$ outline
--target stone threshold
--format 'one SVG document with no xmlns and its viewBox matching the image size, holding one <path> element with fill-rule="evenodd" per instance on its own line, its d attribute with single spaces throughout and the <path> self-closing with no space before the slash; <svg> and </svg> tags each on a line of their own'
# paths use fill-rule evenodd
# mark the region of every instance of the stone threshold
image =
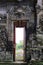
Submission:
<svg viewBox="0 0 43 65">
<path fill-rule="evenodd" d="M 17 63 L 16 64 L 22 63 L 20 64 L 26 64 L 28 62 L 19 61 L 11 62 L 7 61 L 9 62 L 0 62 L 1 63 L 12 63 L 10 64 L 15 63 L 13 64 Z"/>
</svg>

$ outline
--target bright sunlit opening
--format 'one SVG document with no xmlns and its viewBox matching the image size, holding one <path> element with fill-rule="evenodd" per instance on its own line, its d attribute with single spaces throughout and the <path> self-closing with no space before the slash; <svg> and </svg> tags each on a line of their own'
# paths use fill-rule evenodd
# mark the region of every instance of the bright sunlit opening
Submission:
<svg viewBox="0 0 43 65">
<path fill-rule="evenodd" d="M 23 27 L 17 27 L 15 28 L 16 34 L 15 32 L 16 38 L 15 36 L 16 40 L 15 38 L 16 44 L 16 49 L 15 54 L 16 52 L 15 57 L 16 55 L 15 60 L 23 60 L 25 58 L 23 57 L 24 53 L 23 47 L 24 45 L 24 32 L 25 28 Z"/>
</svg>

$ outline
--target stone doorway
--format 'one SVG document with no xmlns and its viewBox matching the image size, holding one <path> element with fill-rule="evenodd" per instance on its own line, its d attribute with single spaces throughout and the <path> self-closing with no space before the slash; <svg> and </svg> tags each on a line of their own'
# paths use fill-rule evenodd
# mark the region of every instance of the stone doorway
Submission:
<svg viewBox="0 0 43 65">
<path fill-rule="evenodd" d="M 19 21 L 14 22 L 14 51 L 13 56 L 14 54 L 13 58 L 14 56 L 14 61 L 25 61 L 26 60 L 25 55 L 26 57 L 26 21 L 18 20 Z M 17 44 L 18 42 L 19 40 L 19 44 Z M 17 31 L 18 29 L 18 33 Z M 18 36 L 19 36 L 19 37 L 18 38 Z"/>
</svg>

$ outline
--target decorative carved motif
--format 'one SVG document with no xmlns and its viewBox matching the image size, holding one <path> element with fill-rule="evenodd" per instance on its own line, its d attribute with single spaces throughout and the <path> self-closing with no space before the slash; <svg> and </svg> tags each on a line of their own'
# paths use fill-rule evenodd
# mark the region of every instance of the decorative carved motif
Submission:
<svg viewBox="0 0 43 65">
<path fill-rule="evenodd" d="M 38 5 L 36 5 L 37 13 L 38 15 L 41 10 L 41 7 Z"/>
<path fill-rule="evenodd" d="M 10 18 L 15 19 L 19 18 L 20 19 L 24 18 L 25 20 L 26 18 L 29 19 L 32 13 L 31 8 L 28 6 L 13 6 L 15 7 L 11 7 L 9 11 L 10 17 Z"/>
</svg>

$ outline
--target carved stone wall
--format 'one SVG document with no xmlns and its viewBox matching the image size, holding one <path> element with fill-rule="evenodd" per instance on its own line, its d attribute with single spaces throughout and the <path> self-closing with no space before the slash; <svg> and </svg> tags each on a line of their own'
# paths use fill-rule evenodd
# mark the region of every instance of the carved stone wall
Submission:
<svg viewBox="0 0 43 65">
<path fill-rule="evenodd" d="M 8 35 L 8 39 L 9 41 L 13 41 L 14 33 L 14 24 L 12 23 L 17 22 L 14 20 L 25 20 L 27 23 L 27 32 L 26 30 L 27 34 L 26 33 L 27 37 L 27 44 L 26 42 L 27 46 L 26 52 L 27 56 L 27 60 L 29 58 L 30 48 L 31 46 L 32 48 L 32 39 L 33 41 L 32 37 L 33 39 L 33 34 L 34 22 L 34 15 L 33 8 L 34 10 L 33 6 L 28 5 L 30 4 L 24 5 L 25 4 L 21 5 L 20 4 L 20 8 L 18 4 L 18 6 L 16 5 L 11 5 L 9 4 L 8 6 L 8 3 L 6 7 L 5 5 L 5 10 L 7 18 L 6 21 L 6 27 Z M 2 6 L 2 8 L 3 8 L 3 7 Z"/>
<path fill-rule="evenodd" d="M 33 33 L 32 30 L 33 32 L 34 22 L 34 12 L 32 12 L 33 7 L 28 5 L 22 5 L 22 7 L 21 5 L 19 9 L 19 6 L 13 6 L 9 7 L 8 12 L 8 18 L 9 16 L 8 21 L 8 32 L 10 32 L 9 35 L 9 40 L 13 41 L 13 36 L 14 38 L 13 34 L 14 36 L 14 28 L 12 27 L 14 27 L 13 23 L 17 21 L 14 20 L 26 20 L 27 24 L 27 35 L 26 33 L 27 37 L 27 50 L 26 48 L 27 60 L 29 58 L 30 48 L 31 46 L 32 48 L 32 39 L 29 39 L 29 37 L 32 38 L 33 37 Z M 18 10 L 19 10 L 19 11 L 18 12 Z M 19 13 L 20 13 L 20 14 L 19 15 Z M 30 43 L 30 41 L 31 41 L 31 42 Z"/>
<path fill-rule="evenodd" d="M 8 30 L 10 26 L 11 29 L 13 26 L 13 22 L 15 22 L 15 20 L 29 20 L 27 22 L 28 24 L 32 22 L 33 24 L 34 22 L 34 14 L 31 10 L 31 8 L 28 4 L 27 6 L 25 5 L 21 5 L 23 6 L 18 7 L 20 6 L 12 6 L 9 8 L 8 15 L 9 19 L 8 17 L 8 25 L 9 25 Z M 10 22 L 12 24 L 9 24 Z M 18 12 L 18 10 L 19 10 L 19 11 Z M 20 13 L 20 14 L 19 15 L 19 13 Z M 11 28 L 11 26 L 12 26 L 12 27 Z M 10 31 L 10 30 L 9 29 L 9 31 Z M 13 32 L 12 33 L 13 35 Z M 11 37 L 10 36 L 10 38 L 11 38 Z"/>
<path fill-rule="evenodd" d="M 37 34 L 36 36 L 37 38 L 37 46 L 39 47 L 37 47 L 39 51 L 40 56 L 39 57 L 38 59 L 41 60 L 42 59 L 42 55 L 43 51 L 42 53 L 43 45 L 43 40 L 42 42 L 43 38 L 43 31 L 41 31 L 42 27 L 41 23 L 42 25 L 43 23 L 43 9 L 42 0 L 38 0 L 37 3 L 36 7 L 37 6 L 36 8 L 37 12 L 37 29 L 36 27 L 37 31 L 36 30 Z M 39 3 L 40 1 L 40 5 Z M 40 43 L 41 43 L 41 44 L 40 45 Z M 37 54 L 38 54 L 38 53 L 37 52 Z"/>
</svg>

